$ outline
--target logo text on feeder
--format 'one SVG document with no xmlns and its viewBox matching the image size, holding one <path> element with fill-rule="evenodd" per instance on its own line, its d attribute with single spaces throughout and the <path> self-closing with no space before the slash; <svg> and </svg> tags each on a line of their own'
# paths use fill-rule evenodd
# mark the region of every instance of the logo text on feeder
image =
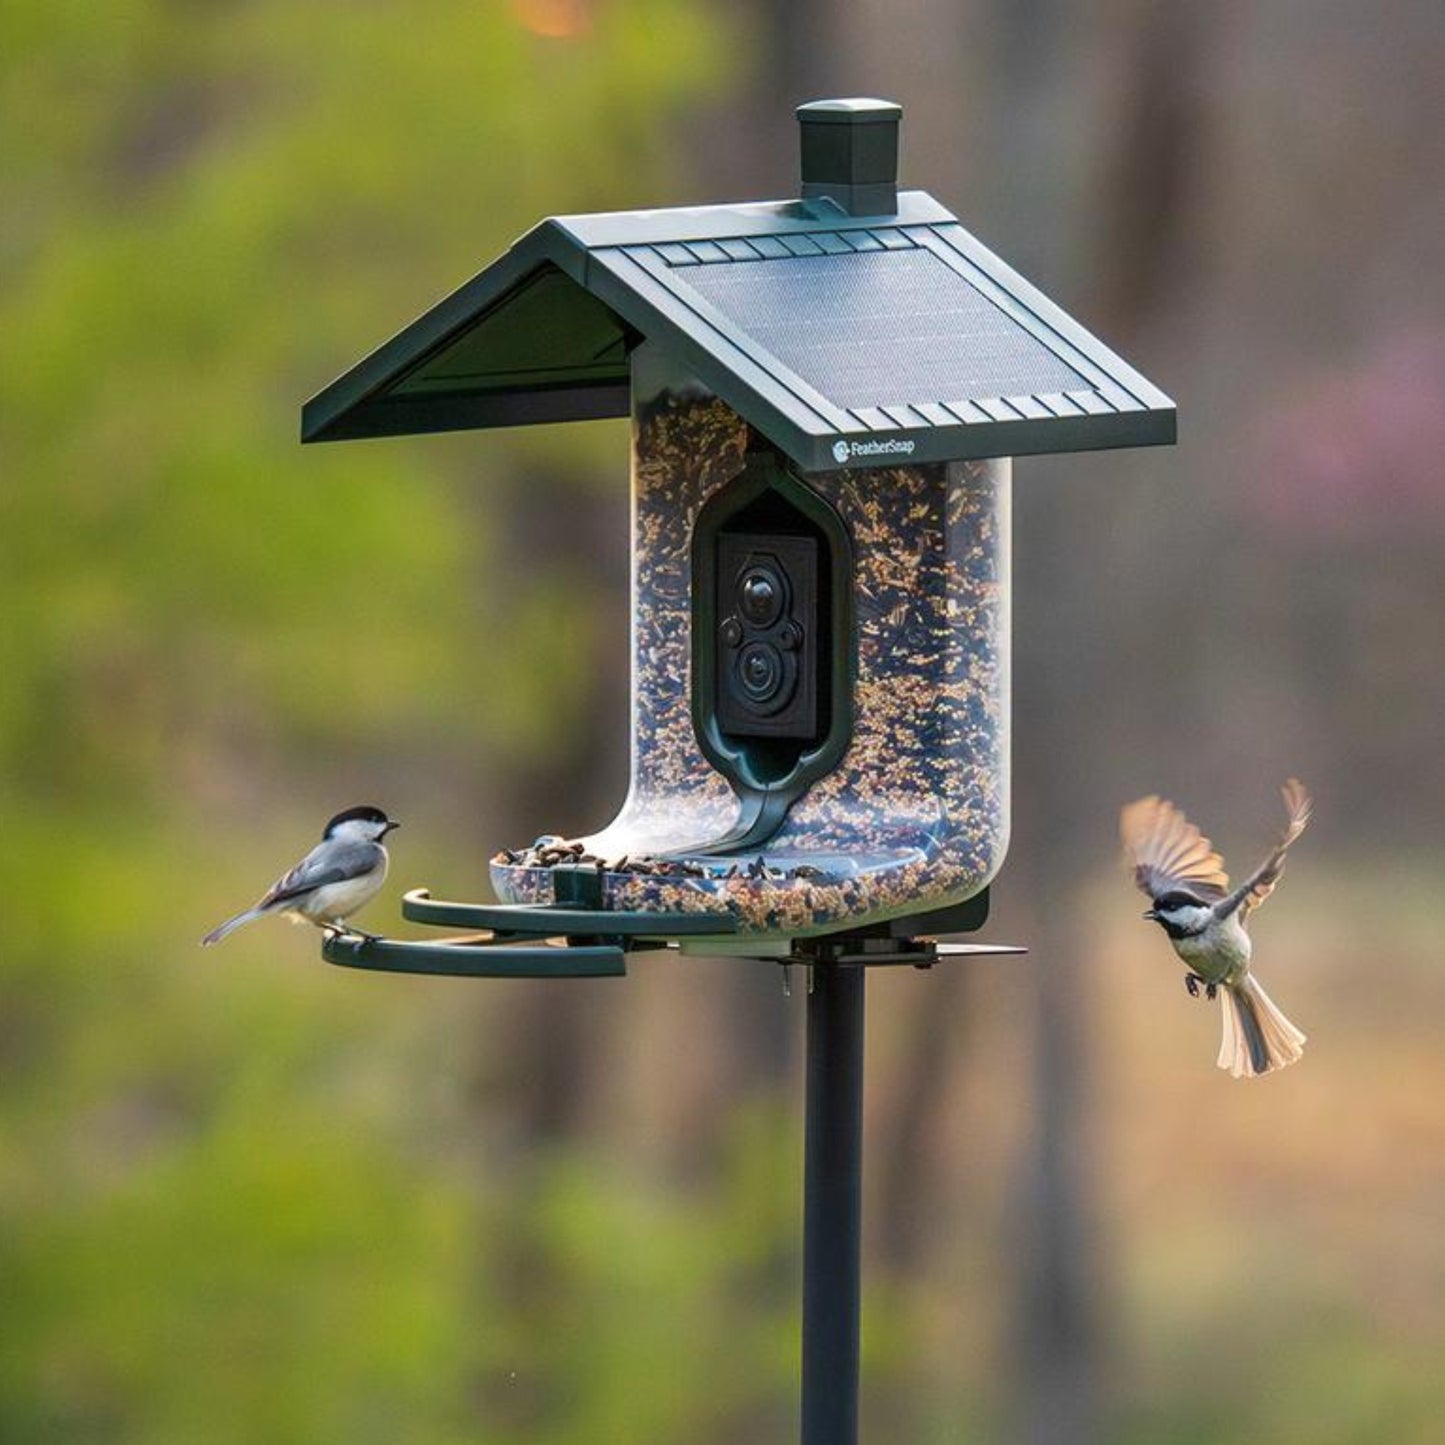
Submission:
<svg viewBox="0 0 1445 1445">
<path fill-rule="evenodd" d="M 898 455 L 911 456 L 915 449 L 915 443 L 912 439 L 896 438 L 876 438 L 865 441 L 848 441 L 840 438 L 832 447 L 832 456 L 841 465 L 855 458 Z"/>
</svg>

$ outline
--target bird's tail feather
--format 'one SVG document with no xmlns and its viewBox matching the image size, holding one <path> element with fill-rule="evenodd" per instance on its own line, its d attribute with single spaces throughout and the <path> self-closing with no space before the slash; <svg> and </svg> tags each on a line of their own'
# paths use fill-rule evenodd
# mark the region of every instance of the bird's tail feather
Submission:
<svg viewBox="0 0 1445 1445">
<path fill-rule="evenodd" d="M 1223 1035 L 1217 1065 L 1236 1077 L 1261 1075 L 1287 1066 L 1302 1057 L 1306 1035 L 1289 1021 L 1251 974 L 1247 974 L 1238 983 L 1227 985 L 1222 993 Z"/>
<path fill-rule="evenodd" d="M 238 928 L 263 915 L 267 910 L 260 907 L 252 907 L 224 922 L 207 934 L 201 941 L 201 946 L 208 947 L 218 943 Z"/>
</svg>

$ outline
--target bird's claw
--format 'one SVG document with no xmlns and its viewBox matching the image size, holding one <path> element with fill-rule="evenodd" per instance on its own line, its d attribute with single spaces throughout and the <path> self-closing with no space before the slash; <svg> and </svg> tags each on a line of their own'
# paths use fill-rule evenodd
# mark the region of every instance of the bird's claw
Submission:
<svg viewBox="0 0 1445 1445">
<path fill-rule="evenodd" d="M 1202 980 L 1195 973 L 1190 972 L 1185 975 L 1184 983 L 1187 991 L 1192 998 L 1198 998 Z"/>
<path fill-rule="evenodd" d="M 1215 983 L 1210 982 L 1206 986 L 1206 997 L 1209 1001 L 1213 1001 L 1217 995 L 1219 986 Z"/>
<path fill-rule="evenodd" d="M 381 941 L 381 936 L 349 925 L 329 923 L 321 925 L 324 934 L 328 940 L 335 941 L 345 939 L 374 944 Z"/>
</svg>

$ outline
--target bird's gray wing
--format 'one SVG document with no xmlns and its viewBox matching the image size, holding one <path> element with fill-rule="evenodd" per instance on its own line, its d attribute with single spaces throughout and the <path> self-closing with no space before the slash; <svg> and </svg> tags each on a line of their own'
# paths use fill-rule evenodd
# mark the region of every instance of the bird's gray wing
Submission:
<svg viewBox="0 0 1445 1445">
<path fill-rule="evenodd" d="M 1152 794 L 1122 808 L 1120 818 L 1120 835 L 1138 887 L 1153 900 L 1171 891 L 1188 891 L 1207 903 L 1227 896 L 1229 882 L 1222 859 L 1206 836 L 1172 803 Z"/>
<path fill-rule="evenodd" d="M 272 909 L 292 902 L 328 884 L 340 882 L 369 873 L 378 866 L 382 850 L 375 843 L 360 842 L 344 845 L 325 843 L 319 845 L 273 885 L 256 907 L 263 909 Z"/>
<path fill-rule="evenodd" d="M 1281 790 L 1288 817 L 1287 825 L 1279 841 L 1269 855 L 1228 901 L 1222 911 L 1228 913 L 1231 904 L 1239 907 L 1242 921 L 1271 894 L 1282 873 L 1287 850 L 1305 829 L 1312 815 L 1312 799 L 1306 787 L 1297 778 L 1290 778 Z"/>
</svg>

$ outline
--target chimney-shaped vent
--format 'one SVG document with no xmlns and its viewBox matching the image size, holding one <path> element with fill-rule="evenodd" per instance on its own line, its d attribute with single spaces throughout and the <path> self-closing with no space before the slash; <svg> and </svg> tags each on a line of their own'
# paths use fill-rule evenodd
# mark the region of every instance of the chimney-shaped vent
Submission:
<svg viewBox="0 0 1445 1445">
<path fill-rule="evenodd" d="M 801 105 L 796 111 L 801 127 L 801 194 L 804 199 L 826 197 L 852 216 L 896 214 L 898 137 L 901 107 L 891 101 L 863 98 L 821 100 Z"/>
</svg>

